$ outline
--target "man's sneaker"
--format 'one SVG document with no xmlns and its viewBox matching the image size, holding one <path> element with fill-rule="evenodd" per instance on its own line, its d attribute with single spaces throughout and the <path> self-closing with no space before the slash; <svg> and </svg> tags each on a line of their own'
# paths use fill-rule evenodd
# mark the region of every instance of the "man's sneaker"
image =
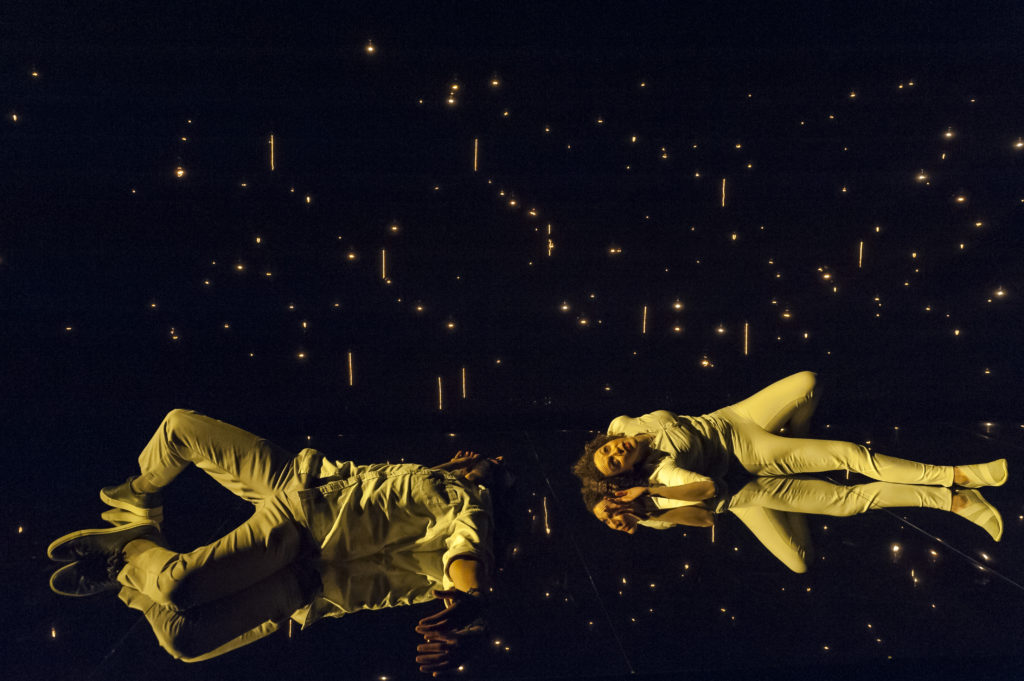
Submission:
<svg viewBox="0 0 1024 681">
<path fill-rule="evenodd" d="M 130 483 L 138 476 L 132 476 L 120 485 L 104 487 L 100 491 L 100 498 L 107 505 L 129 511 L 139 516 L 146 517 L 154 517 L 162 514 L 162 496 L 159 492 L 153 493 L 137 493 L 132 489 Z"/>
<path fill-rule="evenodd" d="M 54 561 L 67 562 L 79 560 L 91 555 L 96 554 L 106 557 L 119 554 L 125 545 L 132 540 L 151 534 L 156 535 L 158 530 L 151 520 L 141 520 L 137 522 L 117 527 L 81 530 L 64 535 L 50 544 L 47 550 L 47 556 Z"/>
<path fill-rule="evenodd" d="M 85 557 L 81 560 L 62 566 L 52 574 L 49 582 L 51 590 L 58 595 L 73 597 L 86 597 L 120 589 L 121 585 L 117 582 L 117 575 L 124 566 L 123 557 L 118 553 L 106 556 L 94 554 Z"/>
</svg>

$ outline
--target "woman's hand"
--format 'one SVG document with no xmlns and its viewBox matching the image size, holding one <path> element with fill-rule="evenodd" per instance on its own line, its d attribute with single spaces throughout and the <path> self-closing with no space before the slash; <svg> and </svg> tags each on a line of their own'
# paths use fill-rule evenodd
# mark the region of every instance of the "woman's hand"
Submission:
<svg viewBox="0 0 1024 681">
<path fill-rule="evenodd" d="M 612 516 L 608 525 L 613 529 L 624 532 L 628 534 L 634 534 L 639 522 L 639 517 L 627 511 L 624 511 L 616 513 Z"/>
<path fill-rule="evenodd" d="M 649 488 L 640 486 L 622 490 L 613 491 L 612 496 L 607 497 L 609 514 L 613 516 L 634 516 L 629 530 L 635 529 L 636 517 L 645 515 L 647 509 L 640 498 L 650 493 Z"/>
<path fill-rule="evenodd" d="M 650 493 L 650 488 L 643 486 L 637 486 L 623 490 L 617 490 L 613 492 L 614 499 L 613 501 L 626 504 L 635 500 L 642 496 Z"/>
</svg>

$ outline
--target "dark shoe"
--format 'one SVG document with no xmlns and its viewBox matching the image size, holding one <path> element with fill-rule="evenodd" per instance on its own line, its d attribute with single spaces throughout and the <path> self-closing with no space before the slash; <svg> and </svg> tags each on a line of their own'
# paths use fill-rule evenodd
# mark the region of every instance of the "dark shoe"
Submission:
<svg viewBox="0 0 1024 681">
<path fill-rule="evenodd" d="M 153 521 L 141 520 L 135 523 L 116 527 L 82 530 L 70 533 L 59 538 L 50 544 L 47 550 L 48 557 L 54 561 L 69 562 L 79 560 L 91 554 L 98 554 L 104 557 L 119 554 L 125 545 L 130 541 L 149 534 L 156 534 L 157 530 Z"/>
<path fill-rule="evenodd" d="M 119 485 L 105 487 L 100 490 L 100 499 L 109 506 L 126 510 L 143 517 L 152 517 L 162 514 L 162 496 L 159 492 L 155 493 L 137 493 L 132 489 L 130 483 L 138 476 L 131 476 L 125 482 Z"/>
<path fill-rule="evenodd" d="M 86 597 L 120 589 L 121 585 L 117 582 L 117 575 L 124 566 L 123 558 L 118 554 L 107 556 L 93 554 L 75 562 L 63 566 L 53 573 L 50 579 L 50 588 L 55 594 L 71 597 Z"/>
</svg>

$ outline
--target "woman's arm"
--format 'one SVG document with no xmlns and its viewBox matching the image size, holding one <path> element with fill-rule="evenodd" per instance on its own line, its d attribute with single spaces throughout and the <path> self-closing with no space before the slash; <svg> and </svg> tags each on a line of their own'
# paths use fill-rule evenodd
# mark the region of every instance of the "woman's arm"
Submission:
<svg viewBox="0 0 1024 681">
<path fill-rule="evenodd" d="M 716 486 L 713 480 L 704 480 L 687 484 L 672 486 L 656 486 L 648 487 L 650 495 L 655 497 L 659 497 L 681 501 L 703 501 L 716 495 Z"/>
<path fill-rule="evenodd" d="M 646 494 L 651 496 L 687 502 L 700 502 L 714 497 L 716 492 L 716 483 L 711 480 L 700 480 L 702 481 L 670 486 L 642 486 L 616 491 L 614 495 L 614 501 L 619 504 L 627 504 Z"/>
<path fill-rule="evenodd" d="M 651 516 L 656 520 L 673 524 L 698 527 L 711 527 L 714 523 L 713 518 L 713 514 L 709 509 L 699 506 L 683 506 L 670 509 Z"/>
</svg>

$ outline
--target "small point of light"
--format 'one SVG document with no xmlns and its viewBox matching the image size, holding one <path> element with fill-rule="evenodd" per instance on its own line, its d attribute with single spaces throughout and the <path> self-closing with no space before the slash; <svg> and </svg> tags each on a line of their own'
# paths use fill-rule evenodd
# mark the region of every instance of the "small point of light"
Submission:
<svg viewBox="0 0 1024 681">
<path fill-rule="evenodd" d="M 175 170 L 175 174 L 177 178 L 182 178 L 184 177 L 186 173 L 185 169 L 181 166 L 178 166 Z"/>
</svg>

